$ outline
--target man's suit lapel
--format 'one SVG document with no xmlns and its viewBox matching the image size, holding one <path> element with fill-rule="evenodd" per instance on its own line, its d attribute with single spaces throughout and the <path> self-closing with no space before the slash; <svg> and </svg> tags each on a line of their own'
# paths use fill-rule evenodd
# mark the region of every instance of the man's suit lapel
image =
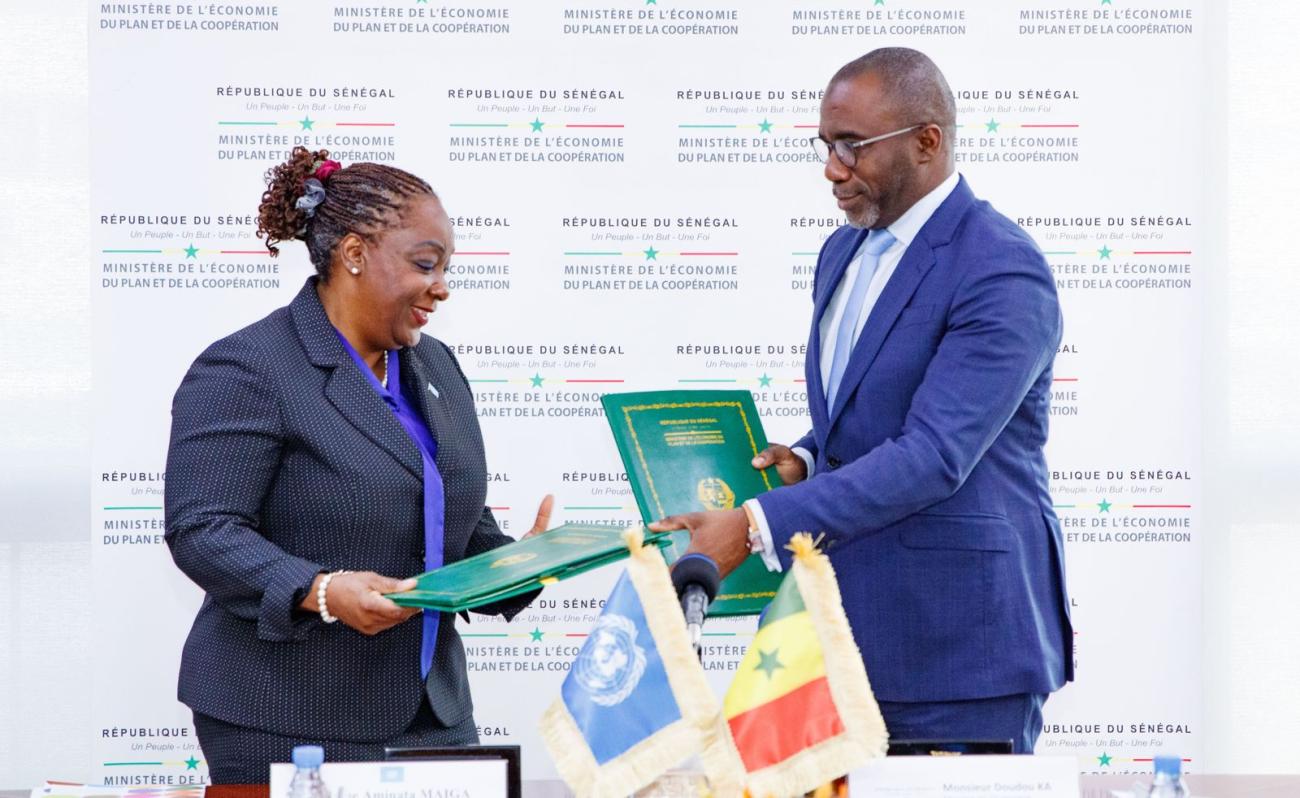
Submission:
<svg viewBox="0 0 1300 798">
<path fill-rule="evenodd" d="M 814 428 L 821 428 L 827 419 L 826 399 L 821 367 L 822 345 L 820 333 L 820 320 L 828 308 L 835 291 L 868 232 L 864 230 L 855 230 L 846 238 L 844 246 L 836 251 L 827 253 L 828 273 L 818 276 L 818 291 L 814 298 L 814 311 L 810 339 L 811 343 L 809 355 L 806 359 L 806 383 L 808 387 L 810 407 Z"/>
<path fill-rule="evenodd" d="M 316 293 L 317 278 L 312 277 L 289 306 L 300 339 L 311 362 L 316 366 L 330 370 L 324 389 L 325 396 L 348 422 L 392 456 L 417 478 L 422 478 L 422 466 L 419 452 L 391 410 L 358 370 L 338 339 L 334 328 L 329 321 Z"/>
<path fill-rule="evenodd" d="M 925 224 L 911 243 L 870 312 L 853 350 L 841 381 L 835 405 L 829 412 L 827 429 L 832 427 L 874 361 L 897 318 L 937 260 L 935 250 L 949 242 L 958 222 L 974 199 L 964 179 L 960 178 L 958 184 Z"/>
<path fill-rule="evenodd" d="M 842 378 L 834 407 L 830 411 L 828 422 L 833 425 L 845 406 L 855 387 L 864 377 L 898 315 L 910 299 L 924 276 L 935 263 L 934 253 L 924 238 L 918 237 L 908 248 L 872 309 L 855 344 Z"/>
</svg>

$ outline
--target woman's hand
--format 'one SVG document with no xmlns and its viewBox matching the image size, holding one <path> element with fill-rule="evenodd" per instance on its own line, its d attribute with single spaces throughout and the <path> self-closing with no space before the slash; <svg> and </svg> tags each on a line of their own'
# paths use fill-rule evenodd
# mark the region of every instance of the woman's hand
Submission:
<svg viewBox="0 0 1300 798">
<path fill-rule="evenodd" d="M 521 539 L 527 538 L 538 534 L 547 530 L 549 526 L 554 500 L 553 494 L 547 494 L 542 500 L 532 528 Z"/>
<path fill-rule="evenodd" d="M 366 571 L 341 573 L 332 577 L 327 587 L 326 602 L 329 612 L 347 626 L 366 635 L 373 635 L 386 630 L 421 612 L 420 608 L 404 608 L 384 597 L 384 593 L 402 592 L 413 589 L 418 582 L 413 578 L 400 580 Z M 319 574 L 313 582 L 311 589 L 300 605 L 304 610 L 320 612 L 317 600 L 319 586 L 326 574 Z"/>
</svg>

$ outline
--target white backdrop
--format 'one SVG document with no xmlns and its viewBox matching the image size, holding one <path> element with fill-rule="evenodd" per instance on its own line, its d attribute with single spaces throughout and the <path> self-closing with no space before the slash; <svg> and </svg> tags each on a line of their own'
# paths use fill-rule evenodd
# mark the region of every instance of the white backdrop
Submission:
<svg viewBox="0 0 1300 798">
<path fill-rule="evenodd" d="M 275 121 L 285 136 L 339 122 L 392 123 L 394 161 L 430 178 L 463 222 L 460 250 L 510 253 L 475 256 L 510 287 L 463 287 L 435 323 L 435 334 L 462 347 L 471 378 L 483 380 L 483 409 L 577 413 L 608 386 L 568 380 L 622 380 L 627 389 L 681 385 L 684 379 L 732 379 L 759 392 L 775 440 L 801 432 L 799 407 L 797 347 L 804 335 L 800 253 L 814 251 L 832 214 L 816 167 L 765 161 L 753 141 L 780 141 L 782 126 L 815 123 L 815 99 L 798 104 L 793 92 L 818 90 L 833 67 L 886 38 L 828 40 L 791 35 L 793 6 L 738 7 L 739 35 L 709 40 L 565 36 L 558 15 L 513 8 L 508 37 L 437 37 L 433 55 L 417 35 L 329 33 L 324 11 L 299 17 L 280 8 L 280 30 L 269 33 L 102 30 L 96 8 L 90 20 L 94 53 L 91 279 L 95 324 L 95 432 L 91 529 L 98 607 L 82 629 L 95 629 L 95 703 L 90 722 L 45 720 L 72 753 L 92 738 L 92 777 L 189 777 L 186 714 L 171 700 L 178 646 L 197 598 L 153 540 L 156 511 L 105 508 L 156 506 L 169 395 L 186 364 L 204 343 L 282 304 L 306 275 L 305 258 L 285 253 L 276 288 L 103 288 L 107 263 L 265 264 L 266 260 L 219 251 L 252 249 L 238 218 L 250 214 L 264 162 L 222 159 L 218 136 L 225 121 Z M 1078 139 L 1060 149 L 1078 161 L 962 162 L 976 190 L 1016 218 L 1050 220 L 1030 227 L 1061 269 L 1189 264 L 1189 288 L 1061 287 L 1068 322 L 1058 405 L 1078 414 L 1056 417 L 1051 456 L 1060 515 L 1083 523 L 1069 548 L 1082 680 L 1051 702 L 1044 746 L 1070 746 L 1089 770 L 1131 766 L 1155 742 L 1200 759 L 1199 617 L 1201 352 L 1203 294 L 1215 241 L 1213 181 L 1182 164 L 1213 162 L 1217 111 L 1207 95 L 1216 25 L 1194 17 L 1191 35 L 1070 37 L 1014 34 L 1012 3 L 967 11 L 966 35 L 886 39 L 926 48 L 946 70 L 961 99 L 969 155 L 1012 152 L 996 140 L 1043 135 Z M 543 490 L 556 490 L 569 518 L 629 519 L 630 501 L 600 479 L 618 469 L 599 417 L 484 418 L 495 481 L 491 501 L 518 528 Z M 623 128 L 562 128 L 554 137 L 622 135 L 623 147 L 581 146 L 566 151 L 623 154 L 621 163 L 458 163 L 452 138 L 459 124 L 504 124 L 523 141 L 535 120 L 551 125 L 618 124 Z M 735 272 L 735 291 L 565 289 L 563 269 L 593 264 L 636 269 L 650 264 L 637 221 L 670 220 L 653 263 Z M 215 91 L 218 85 L 386 89 L 397 96 L 370 98 L 368 118 L 284 115 L 268 120 Z M 494 113 L 447 91 L 612 89 L 624 97 L 583 104 L 567 119 L 561 109 Z M 14 706 L 57 706 L 84 691 L 58 661 L 39 672 L 8 658 L 5 674 L 41 676 Z M 556 608 L 502 629 L 476 624 L 471 632 L 561 639 L 587 614 Z M 753 163 L 686 164 L 682 137 L 740 136 Z M 14 531 L 15 569 L 25 574 L 41 558 L 76 575 L 79 545 L 27 547 Z M 61 645 L 11 596 L 8 615 L 24 652 Z M 527 710 L 502 714 L 479 685 L 480 723 L 518 735 L 532 725 Z M 14 356 L 13 396 L 85 385 L 84 376 L 22 381 L 29 361 Z M 787 91 L 787 102 L 691 101 L 677 93 L 698 91 Z M 501 348 L 530 345 L 621 347 L 623 353 L 528 358 Z M 1072 92 L 1037 111 L 996 102 L 1002 89 Z M 1159 678 L 1173 667 L 1148 668 L 1142 652 L 1165 639 L 1184 679 Z M 1187 220 L 1147 240 L 1111 217 Z M 1191 538 L 1182 542 L 1120 540 L 1153 521 Z M 699 299 L 721 309 L 707 325 L 689 312 L 651 323 Z M 785 361 L 770 368 L 746 351 L 753 346 L 787 346 Z M 554 594 L 582 600 L 603 594 L 605 583 L 595 579 Z M 1181 119 L 1177 135 L 1154 148 L 1137 131 L 1155 129 Z M 770 321 L 750 311 L 775 298 L 792 311 Z M 75 451 L 77 414 L 72 412 L 54 437 Z M 1124 726 L 1118 743 L 1095 741 L 1090 726 Z M 689 229 L 677 219 L 732 220 L 735 228 Z M 182 216 L 186 221 L 103 222 L 102 216 Z M 553 436 L 579 443 L 559 458 L 542 449 Z M 539 708 L 560 674 L 536 673 Z M 740 347 L 741 355 L 710 358 L 688 347 Z M 46 281 L 41 289 L 55 299 L 85 295 Z M 1129 728 L 1163 723 L 1191 727 L 1188 734 Z M 304 54 L 329 46 L 335 56 L 303 67 Z M 564 219 L 605 219 L 616 230 L 569 224 Z M 10 735 L 6 751 L 47 751 Z M 76 153 L 44 162 L 76 173 Z M 519 70 L 521 46 L 546 56 Z M 682 133 L 688 123 L 747 126 Z M 958 4 L 907 4 L 911 10 L 953 11 Z M 224 57 L 233 50 L 264 53 L 264 61 Z M 369 47 L 404 56 L 381 66 Z M 164 761 L 164 766 L 105 765 L 112 761 Z M 402 63 L 433 65 L 416 79 Z M 47 512 L 58 518 L 76 511 L 54 502 Z M 107 253 L 105 249 L 163 249 L 158 253 Z M 1100 517 L 1115 521 L 1085 541 Z M 104 535 L 128 535 L 140 542 L 104 542 Z M 593 240 L 598 230 L 634 238 Z M 1078 128 L 1023 128 L 1035 124 L 1073 124 Z M 51 375 L 77 373 L 58 362 Z"/>
</svg>

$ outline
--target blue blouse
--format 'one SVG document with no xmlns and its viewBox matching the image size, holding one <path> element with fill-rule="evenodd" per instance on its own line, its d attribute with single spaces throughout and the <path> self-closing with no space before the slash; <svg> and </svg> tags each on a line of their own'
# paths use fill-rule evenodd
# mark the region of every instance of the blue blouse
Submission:
<svg viewBox="0 0 1300 798">
<path fill-rule="evenodd" d="M 382 399 L 393 411 L 397 419 L 420 451 L 423 465 L 424 553 L 424 567 L 427 572 L 443 565 L 444 503 L 444 491 L 442 479 L 436 465 L 437 444 L 419 411 L 408 402 L 401 392 L 400 365 L 400 350 L 387 351 L 386 386 L 380 383 L 370 368 L 343 335 L 336 330 L 336 335 L 363 375 Z M 426 678 L 431 667 L 436 645 L 440 613 L 426 609 L 423 613 L 423 631 L 421 651 L 421 674 Z"/>
</svg>

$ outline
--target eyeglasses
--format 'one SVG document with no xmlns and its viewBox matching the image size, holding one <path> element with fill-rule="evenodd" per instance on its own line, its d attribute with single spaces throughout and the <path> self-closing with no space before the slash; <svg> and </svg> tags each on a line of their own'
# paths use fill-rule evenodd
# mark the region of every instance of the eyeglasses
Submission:
<svg viewBox="0 0 1300 798">
<path fill-rule="evenodd" d="M 926 124 L 918 124 L 866 139 L 855 141 L 839 139 L 829 143 L 819 136 L 810 138 L 810 143 L 819 160 L 824 163 L 828 160 L 832 151 L 844 166 L 851 169 L 855 166 L 857 159 L 857 152 L 859 148 L 926 127 Z"/>
</svg>

